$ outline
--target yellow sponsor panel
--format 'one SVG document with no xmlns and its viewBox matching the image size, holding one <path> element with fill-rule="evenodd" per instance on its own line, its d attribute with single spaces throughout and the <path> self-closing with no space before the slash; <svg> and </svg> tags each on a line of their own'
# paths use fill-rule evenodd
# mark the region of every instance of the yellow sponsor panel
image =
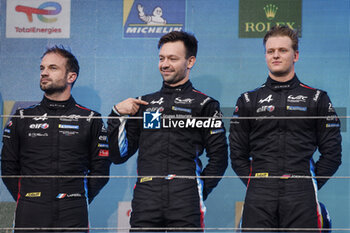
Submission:
<svg viewBox="0 0 350 233">
<path fill-rule="evenodd" d="M 40 197 L 41 196 L 41 192 L 30 192 L 32 193 L 28 193 L 24 196 L 27 197 Z"/>
<path fill-rule="evenodd" d="M 267 173 L 255 173 L 255 177 L 267 177 L 270 175 Z"/>
<path fill-rule="evenodd" d="M 140 183 L 147 182 L 148 181 L 152 181 L 152 177 L 143 177 L 142 179 L 141 177 Z"/>
</svg>

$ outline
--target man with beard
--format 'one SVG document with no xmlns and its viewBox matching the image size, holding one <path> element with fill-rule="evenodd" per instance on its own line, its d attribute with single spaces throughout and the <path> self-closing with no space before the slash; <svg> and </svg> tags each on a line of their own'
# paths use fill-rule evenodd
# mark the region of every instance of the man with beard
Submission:
<svg viewBox="0 0 350 233">
<path fill-rule="evenodd" d="M 340 123 L 330 100 L 326 92 L 308 86 L 300 82 L 295 73 L 295 65 L 299 57 L 297 33 L 287 26 L 275 26 L 264 36 L 265 56 L 269 71 L 269 75 L 264 85 L 252 91 L 246 92 L 238 98 L 234 113 L 234 117 L 252 117 L 257 119 L 232 119 L 230 127 L 230 155 L 233 169 L 242 179 L 247 188 L 242 219 L 242 228 L 312 228 L 317 233 L 322 226 L 321 211 L 320 204 L 317 199 L 317 191 L 326 183 L 327 179 L 320 176 L 330 177 L 335 173 L 341 163 L 341 146 Z M 321 155 L 315 164 L 312 159 L 314 152 L 318 149 Z M 272 116 L 283 118 L 280 119 L 267 119 Z M 304 178 L 317 175 L 318 179 Z"/>
<path fill-rule="evenodd" d="M 17 203 L 15 218 L 15 228 L 21 228 L 22 232 L 27 228 L 37 231 L 46 231 L 50 228 L 73 228 L 68 231 L 74 231 L 74 228 L 87 228 L 83 232 L 88 232 L 88 219 L 87 200 L 89 204 L 107 182 L 109 178 L 84 178 L 84 176 L 108 176 L 110 166 L 106 130 L 102 120 L 97 118 L 100 114 L 77 104 L 71 95 L 71 89 L 79 74 L 79 67 L 77 59 L 68 51 L 57 46 L 47 50 L 43 55 L 40 67 L 40 87 L 44 92 L 43 100 L 37 105 L 24 109 L 17 110 L 14 117 L 8 123 L 4 131 L 1 164 L 2 176 L 25 176 L 20 178 L 4 177 L 3 181 Z M 60 176 L 58 177 L 44 177 L 42 176 Z M 57 230 L 61 232 L 65 230 Z"/>
<path fill-rule="evenodd" d="M 225 131 L 222 121 L 218 117 L 222 116 L 220 111 L 219 102 L 193 88 L 189 78 L 190 71 L 196 62 L 197 42 L 195 37 L 185 32 L 177 32 L 173 31 L 163 36 L 158 42 L 159 54 L 159 69 L 163 79 L 163 84 L 161 90 L 138 98 L 139 99 L 130 98 L 115 105 L 110 116 L 132 116 L 143 117 L 143 121 L 139 120 L 121 118 L 108 120 L 108 131 L 111 159 L 115 164 L 124 163 L 139 149 L 137 167 L 138 177 L 134 191 L 130 224 L 133 231 L 155 230 L 160 231 L 166 228 L 176 228 L 172 231 L 202 231 L 204 227 L 204 216 L 205 210 L 204 201 L 212 190 L 219 182 L 220 178 L 204 178 L 207 176 L 222 176 L 227 166 L 227 147 Z M 205 149 L 209 161 L 203 170 L 199 157 Z M 175 176 L 185 176 L 188 178 L 179 178 Z M 195 177 L 204 176 L 203 180 Z M 196 117 L 202 117 L 202 119 L 193 119 Z"/>
</svg>

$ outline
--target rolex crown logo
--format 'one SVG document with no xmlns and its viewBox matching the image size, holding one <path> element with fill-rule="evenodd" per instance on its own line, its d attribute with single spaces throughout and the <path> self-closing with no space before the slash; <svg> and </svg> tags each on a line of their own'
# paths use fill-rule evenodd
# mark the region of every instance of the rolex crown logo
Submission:
<svg viewBox="0 0 350 233">
<path fill-rule="evenodd" d="M 271 19 L 275 18 L 276 12 L 277 14 L 278 7 L 272 4 L 268 4 L 270 5 L 267 5 L 263 8 L 265 12 L 266 16 L 268 20 L 273 20 Z"/>
</svg>

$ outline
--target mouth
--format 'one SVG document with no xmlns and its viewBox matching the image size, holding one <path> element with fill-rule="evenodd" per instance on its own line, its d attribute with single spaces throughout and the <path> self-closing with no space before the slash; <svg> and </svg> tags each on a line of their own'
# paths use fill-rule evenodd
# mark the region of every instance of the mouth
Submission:
<svg viewBox="0 0 350 233">
<path fill-rule="evenodd" d="M 161 71 L 164 75 L 168 75 L 174 72 L 170 70 L 161 70 Z"/>
<path fill-rule="evenodd" d="M 48 78 L 41 78 L 40 81 L 41 84 L 44 84 L 50 82 L 48 81 L 52 81 Z"/>
<path fill-rule="evenodd" d="M 272 62 L 273 65 L 279 65 L 283 62 L 277 61 Z"/>
</svg>

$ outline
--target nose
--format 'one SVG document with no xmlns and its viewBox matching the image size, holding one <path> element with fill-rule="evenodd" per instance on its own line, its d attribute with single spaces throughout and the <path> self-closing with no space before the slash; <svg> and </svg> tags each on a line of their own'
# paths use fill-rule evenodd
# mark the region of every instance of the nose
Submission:
<svg viewBox="0 0 350 233">
<path fill-rule="evenodd" d="M 48 74 L 47 69 L 46 68 L 42 68 L 40 71 L 40 75 L 43 76 L 47 76 Z"/>
<path fill-rule="evenodd" d="M 168 60 L 166 57 L 164 60 L 160 62 L 160 65 L 162 69 L 170 67 L 169 66 Z"/>
<path fill-rule="evenodd" d="M 280 57 L 279 52 L 277 49 L 275 52 L 274 50 L 273 57 L 276 58 Z"/>
</svg>

